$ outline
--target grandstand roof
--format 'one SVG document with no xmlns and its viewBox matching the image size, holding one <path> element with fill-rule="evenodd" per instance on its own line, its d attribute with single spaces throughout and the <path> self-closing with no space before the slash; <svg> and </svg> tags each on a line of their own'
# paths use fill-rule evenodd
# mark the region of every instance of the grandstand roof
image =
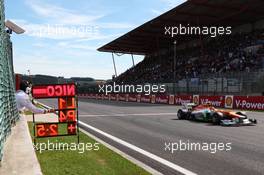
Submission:
<svg viewBox="0 0 264 175">
<path fill-rule="evenodd" d="M 172 38 L 168 35 L 164 34 L 165 30 L 165 26 L 176 26 L 180 24 L 190 24 L 190 26 L 230 26 L 234 27 L 264 19 L 264 0 L 189 0 L 184 3 L 140 26 L 124 35 L 105 45 L 98 49 L 98 51 L 120 53 L 137 54 L 144 55 L 163 48 L 167 48 L 172 45 L 174 40 L 181 42 L 192 40 L 195 36 L 186 35 L 177 36 L 177 38 Z"/>
</svg>

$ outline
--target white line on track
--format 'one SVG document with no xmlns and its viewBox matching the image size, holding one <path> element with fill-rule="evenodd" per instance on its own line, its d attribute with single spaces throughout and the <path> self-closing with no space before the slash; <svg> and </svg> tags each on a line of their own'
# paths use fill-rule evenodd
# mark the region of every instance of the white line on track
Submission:
<svg viewBox="0 0 264 175">
<path fill-rule="evenodd" d="M 127 142 L 109 134 L 102 131 L 96 128 L 81 121 L 79 121 L 79 124 L 96 132 L 118 143 L 129 148 L 154 160 L 175 170 L 185 175 L 197 175 L 197 174 L 180 166 L 166 160 L 153 154 L 138 147 Z"/>
<path fill-rule="evenodd" d="M 143 113 L 139 114 L 81 114 L 78 116 L 83 117 L 102 117 L 107 116 L 105 117 L 110 116 L 156 116 L 169 115 L 173 115 L 177 116 L 177 114 L 175 113 Z"/>
</svg>

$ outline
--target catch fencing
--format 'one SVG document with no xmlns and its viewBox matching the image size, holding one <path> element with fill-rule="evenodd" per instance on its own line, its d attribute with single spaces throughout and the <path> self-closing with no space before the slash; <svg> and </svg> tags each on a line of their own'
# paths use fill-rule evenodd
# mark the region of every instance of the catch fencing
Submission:
<svg viewBox="0 0 264 175">
<path fill-rule="evenodd" d="M 17 120 L 19 117 L 18 111 L 16 105 L 15 98 L 14 93 L 15 95 L 15 88 L 14 75 L 13 64 L 12 45 L 9 34 L 6 34 L 4 20 L 5 22 L 4 8 L 4 0 L 0 0 L 0 162 L 2 159 L 4 143 L 5 142 L 8 135 L 10 134 L 12 125 L 14 125 Z"/>
</svg>

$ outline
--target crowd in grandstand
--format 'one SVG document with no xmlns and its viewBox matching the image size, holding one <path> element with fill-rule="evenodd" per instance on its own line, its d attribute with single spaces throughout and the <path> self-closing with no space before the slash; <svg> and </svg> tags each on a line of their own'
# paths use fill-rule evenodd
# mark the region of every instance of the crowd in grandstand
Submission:
<svg viewBox="0 0 264 175">
<path fill-rule="evenodd" d="M 249 72 L 258 69 L 263 68 L 264 56 L 264 30 L 260 30 L 252 33 L 242 34 L 235 34 L 231 36 L 224 36 L 203 40 L 202 44 L 198 45 L 198 46 L 181 50 L 177 50 L 175 62 L 174 61 L 175 56 L 173 47 L 164 55 L 158 54 L 153 56 L 147 55 L 145 59 L 134 67 L 129 69 L 118 77 L 117 77 L 115 81 L 120 82 L 134 83 L 157 82 L 171 82 L 175 79 L 176 80 L 187 78 L 195 78 L 201 75 L 211 73 L 219 73 L 243 71 Z"/>
</svg>

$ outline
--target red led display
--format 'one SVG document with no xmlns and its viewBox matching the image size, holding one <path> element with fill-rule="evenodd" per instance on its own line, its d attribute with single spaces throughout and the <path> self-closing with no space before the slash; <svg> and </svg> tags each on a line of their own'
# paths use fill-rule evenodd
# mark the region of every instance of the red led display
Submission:
<svg viewBox="0 0 264 175">
<path fill-rule="evenodd" d="M 75 109 L 76 107 L 75 102 L 75 98 L 73 97 L 69 97 L 67 98 L 59 98 L 58 101 L 58 106 L 60 110 L 67 109 Z"/>
<path fill-rule="evenodd" d="M 75 135 L 76 133 L 76 122 L 72 122 L 74 123 L 68 123 L 67 129 L 68 133 L 68 135 Z"/>
<path fill-rule="evenodd" d="M 35 123 L 35 118 L 33 113 L 33 117 L 34 127 L 35 132 L 34 137 L 34 143 L 36 143 L 36 138 L 54 137 L 67 136 L 77 135 L 78 137 L 78 143 L 79 141 L 79 134 L 77 134 L 79 129 L 77 124 L 78 116 L 77 102 L 76 93 L 76 88 L 75 84 L 61 84 L 57 85 L 45 85 L 33 86 L 32 91 L 32 93 L 33 97 L 37 99 L 42 98 L 58 98 L 58 109 L 54 109 L 59 112 L 57 113 L 58 117 L 58 123 Z"/>
<path fill-rule="evenodd" d="M 36 124 L 36 127 L 37 137 L 44 137 L 57 136 L 58 134 L 58 124 L 51 124 L 45 123 L 47 124 Z"/>
<path fill-rule="evenodd" d="M 75 84 L 61 84 L 59 85 L 49 85 L 37 86 L 33 86 L 32 93 L 33 97 L 36 98 L 51 98 L 60 97 L 75 96 L 76 94 L 76 89 Z"/>
<path fill-rule="evenodd" d="M 71 122 L 76 121 L 76 114 L 75 110 L 68 110 L 66 111 L 59 111 L 59 121 L 60 123 L 65 122 Z"/>
<path fill-rule="evenodd" d="M 75 98 L 71 97 L 67 97 L 69 98 L 59 98 L 58 101 L 59 110 L 62 110 L 60 111 L 59 112 L 59 121 L 60 123 L 65 122 L 75 122 L 76 120 L 76 112 L 75 110 L 76 106 L 75 102 Z"/>
</svg>

